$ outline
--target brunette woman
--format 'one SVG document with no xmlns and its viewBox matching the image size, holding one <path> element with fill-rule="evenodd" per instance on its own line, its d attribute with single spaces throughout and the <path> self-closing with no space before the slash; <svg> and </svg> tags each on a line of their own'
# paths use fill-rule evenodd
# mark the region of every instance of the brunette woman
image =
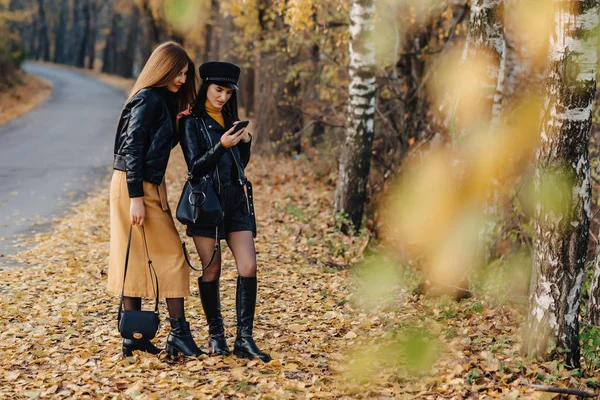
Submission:
<svg viewBox="0 0 600 400">
<path fill-rule="evenodd" d="M 191 106 L 195 98 L 196 82 L 195 67 L 189 56 L 179 44 L 167 41 L 155 49 L 140 74 L 121 113 L 115 140 L 113 174 L 110 191 L 110 216 L 111 220 L 110 257 L 107 288 L 111 292 L 120 295 L 124 283 L 124 307 L 128 310 L 141 310 L 141 297 L 155 297 L 154 277 L 150 275 L 146 254 L 147 250 L 156 272 L 160 296 L 166 299 L 171 330 L 167 338 L 166 351 L 172 355 L 198 356 L 203 353 L 194 342 L 184 311 L 184 298 L 189 295 L 189 272 L 167 200 L 167 193 L 164 177 L 171 150 L 178 142 L 175 132 L 175 119 L 178 112 Z M 131 355 L 134 349 L 156 354 L 161 352 L 151 341 L 140 339 L 124 339 L 122 349 L 125 356 Z M 126 282 L 123 283 L 124 265 L 129 229 L 132 224 L 136 226 L 133 230 Z M 147 249 L 142 236 L 142 225 L 147 239 Z"/>
<path fill-rule="evenodd" d="M 199 70 L 202 82 L 195 104 L 190 115 L 184 115 L 180 121 L 181 143 L 189 172 L 196 179 L 209 175 L 216 186 L 224 213 L 224 220 L 217 228 L 198 225 L 187 225 L 186 234 L 192 237 L 205 269 L 199 281 L 201 300 L 209 327 L 209 345 L 212 352 L 222 355 L 229 355 L 230 351 L 226 342 L 220 308 L 219 285 L 221 266 L 221 253 L 219 242 L 213 259 L 215 240 L 225 239 L 234 256 L 238 272 L 236 295 L 237 332 L 233 353 L 238 357 L 251 359 L 257 357 L 266 362 L 272 358 L 260 350 L 252 337 L 257 290 L 255 239 L 256 229 L 252 199 L 252 191 L 244 172 L 250 158 L 251 137 L 246 128 L 234 133 L 234 123 L 238 121 L 237 98 L 237 84 L 241 69 L 233 64 L 221 62 L 209 62 L 202 65 Z"/>
</svg>

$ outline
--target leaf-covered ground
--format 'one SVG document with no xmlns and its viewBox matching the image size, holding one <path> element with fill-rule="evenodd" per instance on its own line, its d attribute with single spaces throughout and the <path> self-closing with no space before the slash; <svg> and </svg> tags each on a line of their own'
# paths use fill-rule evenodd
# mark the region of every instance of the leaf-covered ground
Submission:
<svg viewBox="0 0 600 400">
<path fill-rule="evenodd" d="M 58 220 L 53 231 L 30 237 L 30 247 L 9 261 L 29 265 L 21 268 L 3 267 L 0 271 L 0 316 L 4 323 L 0 335 L 0 398 L 203 398 L 207 397 L 322 398 L 521 398 L 535 395 L 525 382 L 543 382 L 574 387 L 583 384 L 558 364 L 534 364 L 518 357 L 519 307 L 492 303 L 477 297 L 459 302 L 430 299 L 417 295 L 412 281 L 394 294 L 396 300 L 375 312 L 360 311 L 355 274 L 348 267 L 365 247 L 368 237 L 349 238 L 339 233 L 332 221 L 333 190 L 331 168 L 315 160 L 271 159 L 255 156 L 248 173 L 255 185 L 259 230 L 257 242 L 260 285 L 255 338 L 275 359 L 270 363 L 215 357 L 169 361 L 164 352 L 158 357 L 140 353 L 125 359 L 120 354 L 120 339 L 115 322 L 118 299 L 104 292 L 108 251 L 108 183 L 74 207 L 68 216 Z M 235 334 L 234 290 L 235 270 L 230 252 L 225 252 L 222 282 L 224 318 L 230 342 Z M 207 333 L 195 284 L 187 304 L 187 315 L 198 343 L 206 349 Z M 171 204 L 174 208 L 185 175 L 180 151 L 175 150 L 168 173 Z M 163 346 L 168 330 L 164 321 L 156 344 Z M 163 318 L 167 315 L 163 304 L 161 310 Z"/>
<path fill-rule="evenodd" d="M 11 81 L 11 85 L 5 84 L 0 84 L 0 125 L 4 124 L 13 119 L 25 114 L 32 109 L 43 102 L 52 91 L 52 85 L 46 80 L 19 70 L 15 74 Z"/>
<path fill-rule="evenodd" d="M 0 258 L 0 319 L 5 322 L 0 332 L 0 398 L 315 398 L 473 398 L 552 398 L 528 387 L 528 382 L 592 390 L 598 384 L 593 363 L 599 343 L 589 343 L 583 375 L 590 378 L 577 378 L 558 363 L 537 363 L 519 357 L 519 327 L 524 300 L 508 290 L 502 297 L 511 303 L 478 295 L 457 303 L 447 299 L 430 299 L 419 295 L 417 275 L 407 270 L 396 285 L 390 285 L 377 262 L 386 259 L 370 246 L 366 235 L 351 239 L 341 234 L 333 221 L 334 165 L 315 154 L 300 160 L 254 156 L 248 172 L 255 186 L 259 234 L 257 244 L 260 284 L 255 336 L 260 345 L 275 358 L 271 363 L 214 357 L 169 361 L 164 353 L 158 357 L 140 353 L 124 360 L 120 353 L 120 337 L 116 328 L 117 298 L 105 292 L 108 245 L 108 182 L 85 200 L 76 204 L 67 216 L 56 219 L 51 231 L 23 239 L 15 246 L 27 248 L 13 257 Z M 228 338 L 232 346 L 235 333 L 235 270 L 230 252 L 225 250 L 222 283 L 222 303 Z M 196 341 L 206 349 L 207 333 L 193 272 L 192 295 L 187 302 L 187 313 Z M 186 174 L 181 153 L 175 149 L 167 174 L 171 207 L 175 207 Z M 133 81 L 85 72 L 127 92 Z M 162 347 L 168 332 L 164 302 L 161 306 L 163 322 L 156 344 Z M 362 308 L 367 296 L 389 300 L 373 309 Z M 354 272 L 366 248 L 372 260 Z M 361 276 L 372 286 L 360 291 Z M 378 284 L 390 291 L 381 296 Z M 188 249 L 194 249 L 191 240 L 187 239 Z"/>
</svg>

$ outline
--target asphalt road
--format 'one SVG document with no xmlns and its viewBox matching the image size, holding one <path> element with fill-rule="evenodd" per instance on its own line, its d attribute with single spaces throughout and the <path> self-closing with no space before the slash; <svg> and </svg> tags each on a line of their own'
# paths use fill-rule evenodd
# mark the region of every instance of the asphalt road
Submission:
<svg viewBox="0 0 600 400">
<path fill-rule="evenodd" d="M 19 236 L 45 229 L 51 226 L 52 220 L 67 211 L 71 203 L 90 194 L 98 184 L 104 184 L 112 162 L 113 143 L 117 120 L 125 99 L 123 92 L 83 74 L 27 62 L 23 68 L 28 72 L 44 78 L 53 84 L 53 92 L 45 102 L 27 114 L 0 127 L 0 256 L 16 252 Z"/>
</svg>

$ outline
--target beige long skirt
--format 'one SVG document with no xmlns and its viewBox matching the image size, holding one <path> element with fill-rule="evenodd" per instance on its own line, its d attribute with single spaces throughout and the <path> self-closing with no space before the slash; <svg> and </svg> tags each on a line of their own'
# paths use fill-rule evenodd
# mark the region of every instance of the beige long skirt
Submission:
<svg viewBox="0 0 600 400">
<path fill-rule="evenodd" d="M 167 200 L 166 186 L 164 182 L 159 186 L 143 181 L 145 214 L 144 226 L 148 248 L 148 252 L 158 278 L 160 298 L 180 298 L 189 296 L 189 269 L 186 263 L 180 241 Z M 110 253 L 107 290 L 120 296 L 122 290 L 124 267 L 130 223 L 130 200 L 126 180 L 126 172 L 115 170 L 112 177 L 110 192 Z M 140 225 L 135 225 L 133 229 L 131 247 L 124 292 L 124 296 L 154 298 L 155 294 L 153 287 L 154 276 L 149 269 Z"/>
</svg>

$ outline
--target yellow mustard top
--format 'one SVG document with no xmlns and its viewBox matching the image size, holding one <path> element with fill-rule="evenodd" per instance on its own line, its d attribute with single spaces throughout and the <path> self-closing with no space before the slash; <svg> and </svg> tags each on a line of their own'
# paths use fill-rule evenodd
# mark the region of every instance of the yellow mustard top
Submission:
<svg viewBox="0 0 600 400">
<path fill-rule="evenodd" d="M 207 99 L 205 102 L 205 108 L 210 117 L 211 117 L 216 121 L 222 126 L 224 127 L 224 120 L 222 112 L 222 110 L 213 106 L 211 102 Z"/>
</svg>

